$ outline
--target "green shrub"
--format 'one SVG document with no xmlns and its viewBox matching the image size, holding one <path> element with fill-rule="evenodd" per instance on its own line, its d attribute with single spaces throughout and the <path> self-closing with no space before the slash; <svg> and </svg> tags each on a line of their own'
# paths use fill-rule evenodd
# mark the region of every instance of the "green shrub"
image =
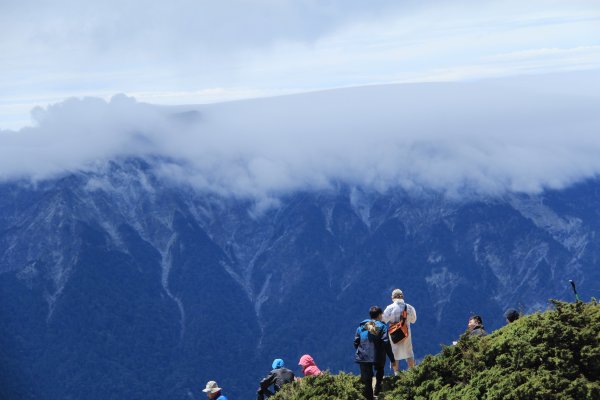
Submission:
<svg viewBox="0 0 600 400">
<path fill-rule="evenodd" d="M 566 303 L 553 301 L 555 309 L 521 318 L 488 336 L 479 338 L 462 337 L 455 346 L 445 346 L 438 355 L 428 356 L 415 368 L 396 377 L 386 377 L 379 399 L 392 400 L 587 400 L 600 400 L 600 306 L 594 301 L 590 303 Z M 361 385 L 357 376 L 342 373 L 338 375 L 323 374 L 317 377 L 310 377 L 286 386 L 272 399 L 277 400 L 342 399 L 346 400 L 361 399 Z"/>
<path fill-rule="evenodd" d="M 338 399 L 359 400 L 363 399 L 362 394 L 362 387 L 358 377 L 350 374 L 341 373 L 337 375 L 331 375 L 327 371 L 318 376 L 312 376 L 306 377 L 299 381 L 284 386 L 272 399 L 275 400 L 318 400 Z"/>
<path fill-rule="evenodd" d="M 440 354 L 428 357 L 416 368 L 402 375 L 385 395 L 385 399 L 405 400 L 412 399 L 450 400 L 459 399 L 511 400 L 544 399 L 569 400 L 600 399 L 600 307 L 596 302 L 575 304 L 553 301 L 555 310 L 534 314 L 520 319 L 488 336 L 480 338 L 462 337 L 456 346 L 445 347 Z"/>
</svg>

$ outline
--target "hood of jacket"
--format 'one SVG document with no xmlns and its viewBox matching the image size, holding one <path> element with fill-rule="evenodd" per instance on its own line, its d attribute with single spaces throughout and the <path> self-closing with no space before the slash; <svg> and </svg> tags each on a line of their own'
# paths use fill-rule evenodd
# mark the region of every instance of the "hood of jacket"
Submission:
<svg viewBox="0 0 600 400">
<path fill-rule="evenodd" d="M 361 322 L 360 327 L 366 330 L 370 333 L 377 336 L 380 331 L 383 324 L 380 321 L 368 319 Z"/>
<path fill-rule="evenodd" d="M 311 366 L 316 366 L 316 365 L 313 358 L 309 355 L 308 354 L 302 356 L 299 361 L 299 365 L 305 368 Z"/>
</svg>

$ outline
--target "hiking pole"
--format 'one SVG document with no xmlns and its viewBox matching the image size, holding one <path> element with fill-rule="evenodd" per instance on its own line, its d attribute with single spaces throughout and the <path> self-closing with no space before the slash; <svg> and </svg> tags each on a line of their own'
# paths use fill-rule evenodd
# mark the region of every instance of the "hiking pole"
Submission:
<svg viewBox="0 0 600 400">
<path fill-rule="evenodd" d="M 574 281 L 573 280 L 569 280 L 570 283 L 573 291 L 575 295 L 576 301 L 579 302 L 580 300 L 576 289 L 576 285 Z"/>
</svg>

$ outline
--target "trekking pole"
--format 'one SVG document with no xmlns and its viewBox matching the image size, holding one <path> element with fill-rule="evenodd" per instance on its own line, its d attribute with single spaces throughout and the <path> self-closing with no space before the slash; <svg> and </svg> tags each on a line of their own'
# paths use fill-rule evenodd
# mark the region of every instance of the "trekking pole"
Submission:
<svg viewBox="0 0 600 400">
<path fill-rule="evenodd" d="M 576 289 L 576 285 L 574 281 L 573 280 L 569 280 L 570 283 L 573 291 L 575 295 L 576 301 L 579 302 L 580 300 Z"/>
</svg>

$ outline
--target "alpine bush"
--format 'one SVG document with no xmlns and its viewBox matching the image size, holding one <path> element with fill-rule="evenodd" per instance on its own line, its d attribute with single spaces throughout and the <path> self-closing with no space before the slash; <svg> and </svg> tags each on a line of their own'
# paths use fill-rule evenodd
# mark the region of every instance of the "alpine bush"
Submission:
<svg viewBox="0 0 600 400">
<path fill-rule="evenodd" d="M 386 377 L 379 399 L 395 400 L 600 400 L 600 305 L 595 301 L 588 303 L 568 303 L 553 301 L 554 309 L 524 317 L 485 337 L 461 337 L 457 345 L 444 347 L 440 353 L 434 356 L 428 356 L 415 368 L 396 377 Z M 335 375 L 325 373 L 320 376 L 307 378 L 284 387 L 273 399 L 278 400 L 343 399 L 362 399 L 360 382 L 358 376 L 342 373 Z"/>
<path fill-rule="evenodd" d="M 443 400 L 466 399 L 505 400 L 551 399 L 561 400 L 600 399 L 600 306 L 596 303 L 566 303 L 554 301 L 554 310 L 534 314 L 520 319 L 485 337 L 462 337 L 457 345 L 445 347 L 440 354 L 428 357 L 416 368 L 404 374 L 394 382 L 393 388 L 382 396 L 386 399 Z"/>
<path fill-rule="evenodd" d="M 295 400 L 336 399 L 363 400 L 361 384 L 358 377 L 350 374 L 341 373 L 337 375 L 332 375 L 328 372 L 324 372 L 318 376 L 308 376 L 299 381 L 284 386 L 272 399 L 275 400 Z"/>
</svg>

